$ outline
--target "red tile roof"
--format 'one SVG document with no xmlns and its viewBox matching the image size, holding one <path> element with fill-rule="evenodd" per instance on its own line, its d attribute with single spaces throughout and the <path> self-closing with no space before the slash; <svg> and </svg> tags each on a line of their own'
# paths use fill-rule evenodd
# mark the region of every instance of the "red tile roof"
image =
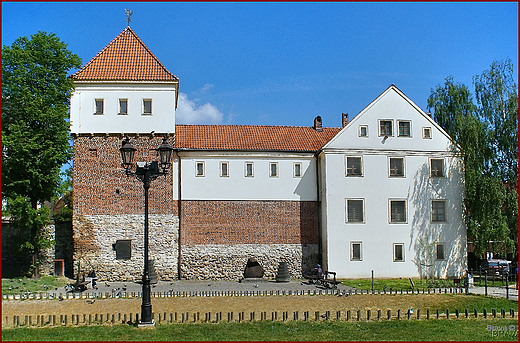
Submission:
<svg viewBox="0 0 520 343">
<path fill-rule="evenodd" d="M 139 38 L 130 27 L 127 27 L 90 61 L 82 68 L 70 77 L 75 80 L 92 80 L 115 81 L 163 81 L 178 82 L 178 78 L 166 69 L 154 55 Z"/>
<path fill-rule="evenodd" d="M 340 128 L 323 128 L 323 131 L 317 131 L 312 127 L 290 126 L 259 126 L 237 125 L 176 125 L 176 132 L 175 147 L 183 149 L 206 150 L 231 150 L 276 151 L 315 152 L 321 148 L 341 130 Z"/>
</svg>

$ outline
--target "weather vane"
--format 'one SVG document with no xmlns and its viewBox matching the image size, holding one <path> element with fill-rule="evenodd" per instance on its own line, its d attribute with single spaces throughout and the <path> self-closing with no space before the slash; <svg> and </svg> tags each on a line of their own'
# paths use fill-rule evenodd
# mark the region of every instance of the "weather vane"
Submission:
<svg viewBox="0 0 520 343">
<path fill-rule="evenodd" d="M 133 11 L 128 9 L 125 9 L 126 19 L 127 23 L 128 21 L 128 25 L 129 27 L 131 20 L 132 22 L 131 17 L 133 13 Z"/>
</svg>

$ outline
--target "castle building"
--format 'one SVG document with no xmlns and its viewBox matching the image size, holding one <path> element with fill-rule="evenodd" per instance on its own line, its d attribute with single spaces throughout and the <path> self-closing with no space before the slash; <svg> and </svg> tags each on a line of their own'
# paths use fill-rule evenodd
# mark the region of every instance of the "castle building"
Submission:
<svg viewBox="0 0 520 343">
<path fill-rule="evenodd" d="M 167 70 L 128 26 L 87 64 L 71 76 L 76 86 L 71 98 L 71 131 L 73 138 L 73 227 L 75 268 L 94 270 L 101 279 L 133 281 L 142 278 L 144 198 L 141 181 L 125 176 L 119 151 L 123 138 L 130 137 L 132 145 L 137 148 L 135 161 L 156 161 L 156 150 L 165 134 L 176 150 L 169 174 L 152 182 L 149 200 L 150 256 L 159 279 L 240 279 L 248 258 L 254 257 L 264 268 L 266 277 L 274 277 L 280 261 L 287 262 L 292 277 L 300 277 L 320 262 L 326 270 L 336 271 L 339 278 L 370 277 L 371 269 L 380 277 L 413 277 L 421 275 L 461 276 L 466 268 L 466 230 L 463 219 L 463 166 L 447 135 L 435 122 L 393 84 L 350 121 L 344 113 L 342 128 L 323 127 L 320 116 L 309 126 L 192 125 L 175 125 L 175 112 L 178 99 L 179 79 Z"/>
</svg>

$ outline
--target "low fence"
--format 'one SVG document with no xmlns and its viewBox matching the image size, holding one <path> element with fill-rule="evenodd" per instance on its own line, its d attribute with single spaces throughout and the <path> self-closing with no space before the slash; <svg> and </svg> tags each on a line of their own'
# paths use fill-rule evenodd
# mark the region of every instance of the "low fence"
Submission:
<svg viewBox="0 0 520 343">
<path fill-rule="evenodd" d="M 419 309 L 409 309 L 405 311 L 379 310 L 365 310 L 327 311 L 322 312 L 318 311 L 268 311 L 258 312 L 254 311 L 248 312 L 213 312 L 153 313 L 153 317 L 156 324 L 203 323 L 237 322 L 274 321 L 326 321 L 330 320 L 343 321 L 359 321 L 420 320 L 441 319 L 448 320 L 452 319 L 501 318 L 515 319 L 515 309 L 510 309 L 509 311 L 492 309 L 490 314 L 485 308 L 481 314 L 476 309 L 460 311 L 451 309 L 430 311 L 430 308 L 423 312 Z M 46 315 L 4 317 L 3 328 L 30 327 L 67 326 L 102 325 L 136 325 L 139 321 L 139 314 L 121 314 L 100 313 L 96 314 Z"/>
<path fill-rule="evenodd" d="M 397 289 L 391 290 L 373 290 L 353 289 L 349 290 L 327 289 L 299 290 L 277 290 L 233 291 L 179 291 L 151 292 L 152 298 L 183 297 L 194 297 L 249 296 L 274 296 L 297 295 L 337 295 L 374 294 L 443 294 L 451 293 L 455 294 L 466 293 L 467 289 L 462 287 L 426 288 L 410 290 Z M 27 293 L 11 295 L 3 295 L 3 300 L 25 300 L 29 299 L 36 300 L 45 300 L 58 299 L 62 300 L 69 299 L 99 299 L 122 298 L 141 298 L 142 292 L 120 292 L 93 292 L 71 293 Z"/>
</svg>

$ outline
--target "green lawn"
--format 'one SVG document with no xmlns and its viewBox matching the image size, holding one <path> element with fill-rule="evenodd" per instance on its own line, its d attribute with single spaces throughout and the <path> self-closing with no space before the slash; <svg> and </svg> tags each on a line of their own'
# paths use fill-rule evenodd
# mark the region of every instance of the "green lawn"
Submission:
<svg viewBox="0 0 520 343">
<path fill-rule="evenodd" d="M 34 293 L 43 292 L 62 288 L 68 283 L 72 281 L 65 277 L 46 276 L 42 276 L 38 279 L 34 279 L 25 277 L 21 278 L 2 278 L 2 294 L 19 294 L 29 292 Z"/>
<path fill-rule="evenodd" d="M 2 331 L 2 341 L 153 341 L 307 341 L 311 340 L 318 341 L 424 341 L 502 341 L 507 340 L 518 341 L 518 321 L 510 319 L 489 319 L 485 320 L 461 319 L 458 320 L 398 320 L 375 322 L 344 322 L 340 321 L 304 322 L 270 322 L 202 324 L 172 324 L 158 325 L 153 329 L 142 329 L 127 325 L 41 328 L 21 328 Z M 491 326 L 500 331 L 491 330 Z"/>
<path fill-rule="evenodd" d="M 382 290 L 386 284 L 386 291 L 389 291 L 391 287 L 393 291 L 398 290 L 412 290 L 412 285 L 409 279 L 407 278 L 378 279 L 374 278 L 374 290 Z M 452 287 L 456 286 L 453 280 L 444 279 L 426 280 L 427 279 L 412 278 L 415 289 L 447 287 Z M 363 279 L 350 279 L 340 281 L 344 285 L 359 289 L 368 290 L 372 289 L 372 278 L 365 278 Z M 458 285 L 459 286 L 463 286 L 463 279 Z"/>
</svg>

